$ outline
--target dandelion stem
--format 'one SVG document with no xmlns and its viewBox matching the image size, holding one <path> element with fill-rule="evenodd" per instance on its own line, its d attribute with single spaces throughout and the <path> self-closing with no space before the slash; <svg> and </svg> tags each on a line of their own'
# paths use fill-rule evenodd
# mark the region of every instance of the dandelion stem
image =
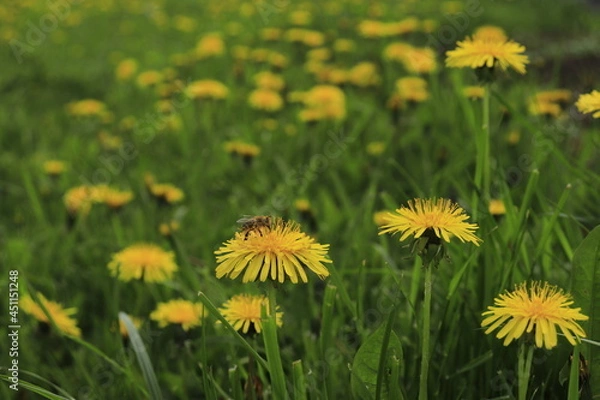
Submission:
<svg viewBox="0 0 600 400">
<path fill-rule="evenodd" d="M 430 356 L 430 335 L 431 313 L 432 285 L 432 272 L 435 262 L 428 262 L 424 261 L 425 276 L 424 285 L 424 299 L 423 310 L 422 333 L 422 350 L 420 378 L 419 400 L 426 400 L 428 397 L 427 391 L 428 381 L 428 375 Z"/>
<path fill-rule="evenodd" d="M 263 306 L 263 321 L 265 319 L 263 336 L 271 380 L 271 382 L 274 398 L 284 400 L 288 398 L 288 394 L 286 388 L 285 377 L 282 363 L 277 334 L 276 313 L 276 289 L 274 283 L 268 287 L 269 311 L 267 316 L 267 310 Z"/>
<path fill-rule="evenodd" d="M 491 90 L 489 82 L 484 87 L 484 93 L 482 105 L 482 128 L 479 135 L 476 140 L 477 148 L 477 155 L 475 177 L 476 192 L 473 197 L 473 216 L 474 220 L 478 220 L 478 205 L 482 203 L 487 204 L 490 194 L 490 141 L 490 92 Z"/>
<path fill-rule="evenodd" d="M 532 345 L 527 345 L 523 339 L 519 348 L 518 359 L 518 364 L 517 368 L 518 372 L 518 400 L 526 400 L 531 369 L 533 352 L 534 348 Z"/>
</svg>

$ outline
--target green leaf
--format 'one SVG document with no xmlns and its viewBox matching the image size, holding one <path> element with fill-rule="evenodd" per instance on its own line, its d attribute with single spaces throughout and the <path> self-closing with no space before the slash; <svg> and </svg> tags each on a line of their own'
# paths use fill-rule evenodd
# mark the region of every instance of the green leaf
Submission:
<svg viewBox="0 0 600 400">
<path fill-rule="evenodd" d="M 122 321 L 126 328 L 129 338 L 142 372 L 145 381 L 147 385 L 151 400 L 161 400 L 162 396 L 160 388 L 151 362 L 143 342 L 137 329 L 128 315 L 123 312 L 118 312 L 119 320 Z"/>
<path fill-rule="evenodd" d="M 375 332 L 368 337 L 358 350 L 354 358 L 352 366 L 351 389 L 355 398 L 362 399 L 371 399 L 375 397 L 378 373 L 382 346 L 385 338 L 387 324 L 382 324 Z M 391 330 L 390 334 L 385 363 L 385 371 L 391 371 L 398 367 L 400 372 L 404 369 L 404 363 L 401 342 L 395 333 Z M 385 373 L 386 380 L 384 388 L 390 385 L 389 374 Z M 396 366 L 399 359 L 400 367 Z M 400 383 L 394 382 L 393 385 L 397 385 Z M 402 372 L 398 375 L 402 376 Z"/>
<path fill-rule="evenodd" d="M 592 230 L 575 251 L 573 259 L 573 271 L 572 294 L 575 301 L 574 307 L 581 307 L 583 314 L 589 317 L 589 320 L 581 323 L 587 337 L 595 339 L 600 335 L 600 225 Z M 600 348 L 586 343 L 582 347 L 582 352 L 589 363 L 590 381 L 592 393 L 600 393 Z"/>
</svg>

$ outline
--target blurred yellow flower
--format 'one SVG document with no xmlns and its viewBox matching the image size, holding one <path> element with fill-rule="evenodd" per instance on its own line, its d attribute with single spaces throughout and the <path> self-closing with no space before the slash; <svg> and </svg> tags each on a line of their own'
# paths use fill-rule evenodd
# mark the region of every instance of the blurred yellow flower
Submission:
<svg viewBox="0 0 600 400">
<path fill-rule="evenodd" d="M 77 313 L 77 308 L 69 308 L 65 309 L 62 305 L 56 302 L 48 300 L 46 298 L 42 293 L 37 293 L 38 297 L 41 303 L 48 313 L 57 328 L 64 334 L 76 337 L 81 337 L 81 331 L 77 324 L 77 320 L 71 317 Z M 34 302 L 31 296 L 27 295 L 20 301 L 20 305 L 25 313 L 32 315 L 36 320 L 50 325 L 50 320 L 40 305 Z"/>
<path fill-rule="evenodd" d="M 82 117 L 95 116 L 104 117 L 108 112 L 106 105 L 102 102 L 98 100 L 92 99 L 86 99 L 82 100 L 69 103 L 66 106 L 67 113 L 74 116 Z"/>
<path fill-rule="evenodd" d="M 218 81 L 214 80 L 198 80 L 190 83 L 185 90 L 186 94 L 193 99 L 225 99 L 229 94 L 229 89 L 222 83 Z"/>
<path fill-rule="evenodd" d="M 65 162 L 58 160 L 48 160 L 43 163 L 43 169 L 45 173 L 51 176 L 57 176 L 61 174 L 66 170 L 66 166 Z"/>
<path fill-rule="evenodd" d="M 149 190 L 151 194 L 160 200 L 170 204 L 176 203 L 182 201 L 185 196 L 183 191 L 175 186 L 170 184 L 158 183 L 154 183 L 149 186 Z"/>
<path fill-rule="evenodd" d="M 350 69 L 347 74 L 349 82 L 355 85 L 361 87 L 374 86 L 380 83 L 380 78 L 378 74 L 376 64 L 369 62 L 361 62 Z"/>
<path fill-rule="evenodd" d="M 375 156 L 381 155 L 385 150 L 386 146 L 384 142 L 376 141 L 368 143 L 366 148 L 367 154 Z"/>
<path fill-rule="evenodd" d="M 308 60 L 319 61 L 326 61 L 330 59 L 331 57 L 331 52 L 328 48 L 324 47 L 323 48 L 319 48 L 313 49 L 307 52 L 306 56 Z"/>
<path fill-rule="evenodd" d="M 284 32 L 279 28 L 269 27 L 267 28 L 263 28 L 261 31 L 261 36 L 263 40 L 268 41 L 275 41 L 279 40 L 282 36 Z"/>
<path fill-rule="evenodd" d="M 122 60 L 116 67 L 115 75 L 118 80 L 127 80 L 133 77 L 133 75 L 137 72 L 138 64 L 136 60 L 132 58 Z"/>
<path fill-rule="evenodd" d="M 63 201 L 70 215 L 74 216 L 77 215 L 86 216 L 89 212 L 94 201 L 95 201 L 92 186 L 82 185 L 69 189 L 63 197 Z"/>
<path fill-rule="evenodd" d="M 508 345 L 525 334 L 531 334 L 535 340 L 535 347 L 551 349 L 557 345 L 558 339 L 557 326 L 566 339 L 574 346 L 587 336 L 584 331 L 576 321 L 585 321 L 590 318 L 580 313 L 581 308 L 569 308 L 574 303 L 571 297 L 556 286 L 544 282 L 534 281 L 528 286 L 526 282 L 516 285 L 514 291 L 501 294 L 494 300 L 494 306 L 490 306 L 482 315 L 484 319 L 481 324 L 482 328 L 487 327 L 485 334 L 489 334 L 497 328 L 501 328 L 495 337 L 500 339 L 504 338 L 504 346 Z"/>
<path fill-rule="evenodd" d="M 557 117 L 563 112 L 560 104 L 569 101 L 571 97 L 571 91 L 564 89 L 559 89 L 557 90 L 543 91 L 537 93 L 528 100 L 528 109 L 531 115 L 549 115 L 555 117 Z"/>
<path fill-rule="evenodd" d="M 485 93 L 485 88 L 481 86 L 468 86 L 464 88 L 463 88 L 462 92 L 465 97 L 473 99 L 478 99 L 483 98 L 483 97 Z"/>
<path fill-rule="evenodd" d="M 219 33 L 209 33 L 202 37 L 198 42 L 195 49 L 196 56 L 200 59 L 203 59 L 215 56 L 220 56 L 224 54 L 225 49 L 225 45 L 223 39 Z"/>
<path fill-rule="evenodd" d="M 224 148 L 227 153 L 244 157 L 255 157 L 260 154 L 260 147 L 246 142 L 238 141 L 228 141 L 224 143 Z"/>
<path fill-rule="evenodd" d="M 245 334 L 252 332 L 260 333 L 262 329 L 261 316 L 261 310 L 264 306 L 267 315 L 270 315 L 269 300 L 264 296 L 258 296 L 246 294 L 240 294 L 233 297 L 223 304 L 219 311 L 227 321 L 236 330 L 240 330 Z M 277 326 L 282 326 L 282 322 L 283 312 L 276 311 L 276 322 Z M 275 309 L 279 310 L 278 304 Z"/>
<path fill-rule="evenodd" d="M 130 246 L 119 252 L 112 255 L 112 260 L 107 264 L 112 276 L 116 276 L 120 280 L 128 282 L 133 279 L 139 279 L 148 282 L 162 282 L 171 279 L 173 273 L 177 271 L 178 267 L 175 262 L 175 253 L 164 250 L 157 245 L 145 243 L 139 243 Z"/>
<path fill-rule="evenodd" d="M 301 120 L 305 121 L 324 120 L 343 120 L 346 116 L 346 102 L 344 92 L 336 86 L 326 85 L 317 85 L 305 93 L 302 100 L 306 108 L 301 111 L 299 116 Z"/>
<path fill-rule="evenodd" d="M 189 33 L 194 31 L 196 27 L 196 20 L 193 18 L 186 15 L 177 15 L 173 17 L 173 24 L 176 29 L 180 31 Z"/>
<path fill-rule="evenodd" d="M 427 47 L 425 48 L 417 48 L 411 47 L 405 54 L 401 61 L 408 72 L 415 73 L 429 73 L 434 72 L 437 68 L 437 63 L 435 53 L 433 49 Z"/>
<path fill-rule="evenodd" d="M 491 215 L 504 215 L 506 212 L 505 204 L 504 204 L 503 200 L 499 199 L 491 199 L 489 202 L 488 210 Z"/>
<path fill-rule="evenodd" d="M 100 189 L 95 196 L 97 202 L 101 202 L 113 209 L 119 209 L 132 201 L 133 197 L 134 197 L 132 191 L 122 191 L 107 186 Z"/>
<path fill-rule="evenodd" d="M 281 75 L 273 73 L 269 71 L 264 71 L 254 74 L 253 79 L 257 87 L 261 89 L 265 89 L 269 90 L 280 91 L 285 87 L 285 83 Z"/>
<path fill-rule="evenodd" d="M 600 92 L 597 90 L 595 90 L 590 93 L 580 95 L 576 103 L 576 106 L 579 111 L 586 114 L 592 113 L 593 118 L 600 118 Z"/>
<path fill-rule="evenodd" d="M 406 78 L 401 78 L 396 81 L 396 90 L 397 100 L 400 107 L 405 107 L 408 102 L 423 102 L 429 98 L 429 93 L 427 89 L 427 81 L 418 77 L 404 77 Z"/>
<path fill-rule="evenodd" d="M 294 206 L 296 209 L 297 210 L 301 212 L 305 212 L 310 211 L 311 207 L 309 200 L 305 199 L 298 199 L 294 201 Z"/>
<path fill-rule="evenodd" d="M 489 25 L 485 25 L 480 27 L 475 31 L 473 35 L 474 39 L 477 39 L 486 41 L 505 42 L 509 40 L 505 33 L 503 29 L 495 26 Z"/>
<path fill-rule="evenodd" d="M 314 239 L 301 232 L 298 224 L 292 221 L 284 222 L 280 219 L 274 219 L 270 225 L 250 228 L 235 234 L 234 238 L 226 242 L 215 252 L 217 259 L 216 277 L 220 279 L 227 276 L 231 279 L 235 279 L 244 271 L 242 282 L 263 281 L 269 279 L 283 283 L 287 275 L 293 284 L 309 281 L 304 268 L 309 269 L 322 279 L 330 275 L 324 264 L 332 261 L 326 257 L 329 246 L 315 243 Z"/>
<path fill-rule="evenodd" d="M 309 25 L 312 21 L 312 16 L 310 12 L 305 10 L 298 10 L 291 12 L 289 15 L 289 20 L 291 24 L 300 26 L 304 26 Z"/>
<path fill-rule="evenodd" d="M 162 222 L 159 226 L 159 231 L 161 235 L 166 236 L 170 236 L 174 233 L 180 229 L 180 223 L 176 221 L 173 221 L 175 220 L 163 223 Z"/>
<path fill-rule="evenodd" d="M 150 314 L 150 318 L 158 323 L 161 328 L 165 327 L 169 324 L 176 324 L 181 325 L 183 330 L 186 331 L 197 326 L 201 326 L 204 316 L 205 318 L 208 314 L 201 303 L 195 303 L 182 299 L 178 299 L 167 302 L 159 303 L 156 309 Z"/>
<path fill-rule="evenodd" d="M 333 44 L 333 48 L 335 52 L 340 53 L 350 53 L 356 50 L 356 45 L 353 40 L 349 39 L 339 38 L 341 39 L 336 39 Z"/>
<path fill-rule="evenodd" d="M 255 109 L 271 112 L 279 111 L 283 106 L 283 99 L 278 92 L 272 90 L 264 89 L 256 89 L 250 93 L 248 100 L 249 105 Z"/>
<path fill-rule="evenodd" d="M 137 77 L 136 82 L 139 87 L 144 88 L 151 86 L 157 85 L 159 83 L 163 81 L 163 75 L 161 72 L 154 70 L 149 70 L 140 73 Z"/>
<path fill-rule="evenodd" d="M 127 338 L 129 335 L 125 325 L 122 321 L 123 320 L 119 319 L 119 331 L 121 335 L 123 338 Z M 129 317 L 132 321 L 135 327 L 139 330 L 141 327 L 143 323 L 142 319 L 137 317 L 129 316 Z"/>
</svg>

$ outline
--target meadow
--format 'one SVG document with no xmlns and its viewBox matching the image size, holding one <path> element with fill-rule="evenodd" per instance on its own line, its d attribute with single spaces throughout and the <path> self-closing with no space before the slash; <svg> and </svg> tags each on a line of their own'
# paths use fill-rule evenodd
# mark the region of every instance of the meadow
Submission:
<svg viewBox="0 0 600 400">
<path fill-rule="evenodd" d="M 600 95 L 600 18 L 594 1 L 448 1 L 272 0 L 142 1 L 27 0 L 0 4 L 0 255 L 1 315 L 0 398 L 5 399 L 581 399 L 600 398 Z"/>
</svg>

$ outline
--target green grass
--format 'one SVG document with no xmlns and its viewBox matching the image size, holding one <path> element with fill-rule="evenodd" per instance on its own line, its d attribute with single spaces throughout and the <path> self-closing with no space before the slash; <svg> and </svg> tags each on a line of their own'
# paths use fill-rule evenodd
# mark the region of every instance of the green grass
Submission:
<svg viewBox="0 0 600 400">
<path fill-rule="evenodd" d="M 456 37 L 457 41 L 488 22 L 504 28 L 509 36 L 526 46 L 531 60 L 526 75 L 500 74 L 490 98 L 490 194 L 506 203 L 506 215 L 494 218 L 476 187 L 477 138 L 484 118 L 480 101 L 461 96 L 462 87 L 477 84 L 473 71 L 443 68 L 444 51 L 454 48 L 455 39 L 436 48 L 439 71 L 425 76 L 431 98 L 396 113 L 385 106 L 398 78 L 409 75 L 400 64 L 382 60 L 384 46 L 397 40 L 424 46 L 428 36 L 415 32 L 398 38 L 368 39 L 358 36 L 356 25 L 365 18 L 395 21 L 411 16 L 437 20 L 439 29 L 453 26 L 437 2 L 380 2 L 387 12 L 369 16 L 367 2 L 341 2 L 341 16 L 332 16 L 325 2 L 266 1 L 272 12 L 263 19 L 253 3 L 168 1 L 72 5 L 67 17 L 19 64 L 5 38 L 0 55 L 0 205 L 0 293 L 7 293 L 10 270 L 19 270 L 20 297 L 39 292 L 67 307 L 75 307 L 83 339 L 74 341 L 44 328 L 21 310 L 19 344 L 20 390 L 30 398 L 91 398 L 241 399 L 255 392 L 245 386 L 252 375 L 266 399 L 283 390 L 295 399 L 380 398 L 418 398 L 424 271 L 420 260 L 411 255 L 411 242 L 378 233 L 372 214 L 393 209 L 416 197 L 446 197 L 458 202 L 470 215 L 476 207 L 481 247 L 453 241 L 445 248 L 448 256 L 433 272 L 429 398 L 452 399 L 512 398 L 517 392 L 517 343 L 508 346 L 480 329 L 481 315 L 499 293 L 525 280 L 544 280 L 570 291 L 574 284 L 574 251 L 600 220 L 596 207 L 600 202 L 599 121 L 579 113 L 573 105 L 577 95 L 596 89 L 598 12 L 586 4 L 563 1 L 545 4 L 541 15 L 538 2 L 481 2 L 481 10 Z M 267 294 L 267 285 L 215 278 L 215 250 L 235 233 L 239 217 L 266 213 L 296 220 L 320 243 L 329 244 L 330 276 L 323 283 L 312 273 L 307 284 L 286 283 L 277 287 L 277 302 L 284 314 L 282 327 L 270 330 L 269 343 L 233 334 L 228 324 L 217 325 L 216 308 L 233 295 L 245 292 Z M 347 118 L 340 122 L 302 123 L 297 116 L 301 106 L 289 103 L 273 115 L 251 109 L 247 102 L 255 73 L 272 68 L 265 64 L 235 61 L 230 50 L 237 45 L 275 50 L 289 57 L 289 65 L 281 71 L 287 92 L 310 89 L 318 81 L 304 69 L 306 47 L 284 41 L 262 42 L 259 31 L 266 27 L 290 28 L 289 15 L 302 8 L 312 12 L 311 28 L 325 33 L 325 47 L 331 48 L 336 37 L 355 40 L 356 52 L 336 55 L 331 63 L 346 69 L 366 60 L 377 64 L 381 84 L 366 88 L 345 84 Z M 136 58 L 141 71 L 173 67 L 182 86 L 197 79 L 218 79 L 230 88 L 230 96 L 225 101 L 195 102 L 176 94 L 181 130 L 145 129 L 160 124 L 156 91 L 116 80 L 113 73 L 119 59 Z M 113 253 L 142 240 L 175 252 L 179 270 L 168 283 L 121 282 L 110 276 L 107 266 Z M 565 399 L 569 385 L 561 376 L 573 348 L 562 336 L 553 351 L 535 349 L 529 393 L 534 398 Z M 62 198 L 68 189 L 98 179 L 103 174 L 111 186 L 133 191 L 134 200 L 118 212 L 95 204 L 87 217 L 70 221 Z M 201 327 L 185 331 L 178 326 L 160 327 L 148 317 L 158 304 L 178 297 L 204 303 L 211 312 Z M 23 42 L 30 25 L 49 12 L 45 1 L 30 7 L 0 6 L 0 39 L 12 32 Z M 574 94 L 560 119 L 530 116 L 526 99 L 538 90 L 569 88 Z M 223 32 L 226 55 L 177 66 L 171 56 L 190 51 L 205 32 Z M 65 112 L 66 103 L 87 98 L 102 100 L 115 117 L 107 122 L 74 118 Z M 158 205 L 143 185 L 145 173 L 183 189 L 185 201 L 173 206 Z M 363 343 L 371 356 L 362 365 L 373 366 L 376 389 L 362 391 L 352 367 Z M 258 145 L 262 152 L 248 165 L 222 150 L 227 140 L 244 140 Z M 118 329 L 119 312 L 145 319 L 130 341 L 122 339 Z M 45 175 L 41 164 L 47 159 L 63 159 L 70 168 L 56 179 Z M 589 359 L 594 385 L 599 383 L 600 365 L 591 344 L 581 346 L 582 354 Z M 120 137 L 125 148 L 107 151 L 97 138 L 101 130 Z M 193 32 L 178 31 L 170 21 L 175 15 L 187 15 L 197 22 Z M 158 225 L 175 218 L 182 226 L 170 239 L 159 234 Z M 315 226 L 293 206 L 299 197 L 310 200 Z M 4 350 L 8 331 L 4 316 L 8 300 L 3 294 L 0 333 Z M 366 145 L 377 140 L 385 144 L 383 155 L 368 155 Z M 123 130 L 118 123 L 130 115 L 140 123 L 138 130 Z M 599 341 L 596 315 L 590 316 L 588 339 Z M 5 381 L 11 360 L 2 350 L 0 377 Z M 272 367 L 283 366 L 276 388 L 271 386 Z M 265 117 L 278 121 L 273 131 L 260 127 Z M 12 398 L 17 394 L 2 383 L 0 398 Z M 511 131 L 519 131 L 521 140 L 512 144 L 506 140 Z M 278 353 L 264 347 L 278 338 Z M 230 22 L 240 23 L 240 33 L 234 36 Z M 589 46 L 573 47 L 582 37 Z M 387 359 L 380 347 L 392 349 Z"/>
</svg>

